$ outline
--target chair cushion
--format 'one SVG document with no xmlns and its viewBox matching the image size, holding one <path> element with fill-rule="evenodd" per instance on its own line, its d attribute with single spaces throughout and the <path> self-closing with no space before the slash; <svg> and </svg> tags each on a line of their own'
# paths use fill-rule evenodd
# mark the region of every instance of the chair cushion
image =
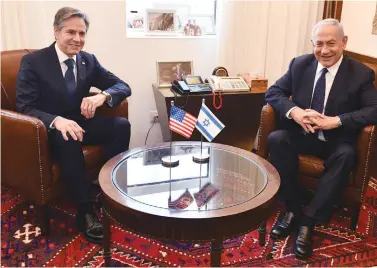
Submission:
<svg viewBox="0 0 377 268">
<path fill-rule="evenodd" d="M 83 146 L 83 151 L 85 159 L 86 168 L 87 172 L 95 168 L 104 164 L 104 147 L 102 146 L 90 145 L 92 146 Z M 52 171 L 53 183 L 57 182 L 60 178 L 60 167 L 55 160 L 52 167 Z"/>
<path fill-rule="evenodd" d="M 299 173 L 309 177 L 315 178 L 319 178 L 324 169 L 324 161 L 320 158 L 309 155 L 299 154 Z"/>
<path fill-rule="evenodd" d="M 324 160 L 320 158 L 309 155 L 299 154 L 299 169 L 300 177 L 306 177 L 310 178 L 319 179 L 319 178 L 321 174 L 324 170 Z M 354 185 L 354 175 L 352 171 L 351 173 L 348 180 L 348 184 L 350 185 Z"/>
</svg>

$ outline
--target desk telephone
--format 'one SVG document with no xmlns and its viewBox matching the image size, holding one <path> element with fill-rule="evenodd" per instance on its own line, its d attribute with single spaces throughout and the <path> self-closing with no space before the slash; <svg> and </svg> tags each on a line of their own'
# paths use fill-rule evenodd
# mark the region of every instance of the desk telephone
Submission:
<svg viewBox="0 0 377 268">
<path fill-rule="evenodd" d="M 210 86 L 211 87 L 213 91 L 231 92 L 231 91 L 235 92 L 242 91 L 249 91 L 250 89 L 242 77 L 228 77 L 212 76 L 208 78 Z"/>
<path fill-rule="evenodd" d="M 200 76 L 187 76 L 182 78 L 184 80 L 174 80 L 172 83 L 172 89 L 177 92 L 181 94 L 197 94 L 210 93 L 213 91 L 229 92 L 234 91 L 234 92 L 241 91 L 248 91 L 250 90 L 248 86 L 242 77 L 222 77 L 212 76 L 208 78 L 209 86 L 205 84 Z"/>
<path fill-rule="evenodd" d="M 194 94 L 211 93 L 212 91 L 210 87 L 209 87 L 205 84 L 200 76 L 184 76 L 182 81 L 180 80 L 174 80 L 172 83 L 172 89 L 176 91 L 181 94 Z"/>
</svg>

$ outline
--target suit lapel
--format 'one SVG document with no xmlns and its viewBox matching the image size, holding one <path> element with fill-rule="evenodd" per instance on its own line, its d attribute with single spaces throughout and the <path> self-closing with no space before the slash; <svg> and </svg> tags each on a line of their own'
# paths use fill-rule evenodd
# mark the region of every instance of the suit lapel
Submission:
<svg viewBox="0 0 377 268">
<path fill-rule="evenodd" d="M 303 89 L 304 91 L 302 95 L 303 97 L 303 109 L 310 108 L 311 101 L 313 88 L 316 72 L 318 62 L 314 57 L 314 59 L 310 64 L 308 69 L 307 67 L 304 73 L 301 81 L 303 81 Z"/>
<path fill-rule="evenodd" d="M 346 74 L 347 74 L 348 64 L 348 60 L 347 56 L 344 55 L 333 83 L 326 103 L 325 111 L 325 115 L 330 114 L 331 114 L 331 107 L 335 107 L 336 97 L 339 96 L 344 88 L 344 84 L 347 77 Z"/>
<path fill-rule="evenodd" d="M 80 54 L 77 54 L 77 90 L 79 91 L 81 90 L 86 78 L 86 61 L 82 58 Z"/>
<path fill-rule="evenodd" d="M 56 85 L 56 89 L 67 97 L 67 92 L 64 78 L 62 72 L 61 66 L 54 46 L 56 44 L 54 43 L 49 47 L 48 52 L 48 57 L 46 57 L 47 63 L 47 65 L 49 69 L 49 75 L 51 80 L 54 81 L 53 85 Z"/>
</svg>

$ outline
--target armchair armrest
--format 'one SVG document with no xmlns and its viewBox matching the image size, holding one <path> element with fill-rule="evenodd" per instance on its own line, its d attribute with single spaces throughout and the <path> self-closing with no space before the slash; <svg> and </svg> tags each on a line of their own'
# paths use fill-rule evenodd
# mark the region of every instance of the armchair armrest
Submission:
<svg viewBox="0 0 377 268">
<path fill-rule="evenodd" d="M 360 201 L 362 200 L 362 197 L 368 184 L 372 171 L 373 166 L 376 165 L 377 155 L 377 131 L 376 126 L 371 125 L 363 128 L 359 136 L 357 144 L 357 163 L 355 171 L 354 179 L 354 183 L 357 188 L 361 189 L 362 195 Z"/>
<path fill-rule="evenodd" d="M 100 115 L 110 116 L 115 117 L 123 117 L 128 119 L 128 102 L 126 98 L 119 106 L 112 108 L 105 105 L 102 106 L 98 108 L 96 113 Z M 93 88 L 89 91 L 89 95 L 92 96 L 100 93 L 101 92 L 99 89 Z"/>
<path fill-rule="evenodd" d="M 99 107 L 96 114 L 109 116 L 116 117 L 121 117 L 128 118 L 128 101 L 126 100 L 124 100 L 121 104 L 116 107 L 110 108 L 112 107 L 107 107 L 106 105 Z"/>
<path fill-rule="evenodd" d="M 50 154 L 49 150 L 47 132 L 42 120 L 15 112 L 1 109 L 1 124 L 2 132 L 1 155 L 2 183 L 7 186 L 16 189 L 19 193 L 36 200 L 37 204 L 44 204 L 44 194 L 45 190 L 51 183 L 52 176 L 51 171 Z"/>
<path fill-rule="evenodd" d="M 268 145 L 267 143 L 269 134 L 277 129 L 275 112 L 271 106 L 267 104 L 267 105 L 263 106 L 261 113 L 261 116 L 260 123 L 256 139 L 253 146 L 253 150 L 256 154 L 265 159 L 267 159 L 268 155 Z"/>
</svg>

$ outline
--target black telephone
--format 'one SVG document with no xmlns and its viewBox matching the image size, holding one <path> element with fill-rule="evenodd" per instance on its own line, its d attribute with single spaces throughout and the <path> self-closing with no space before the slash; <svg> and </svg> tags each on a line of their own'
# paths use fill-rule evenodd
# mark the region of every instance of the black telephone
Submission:
<svg viewBox="0 0 377 268">
<path fill-rule="evenodd" d="M 201 77 L 199 76 L 186 76 L 182 78 L 184 80 L 174 80 L 172 83 L 172 90 L 182 95 L 189 94 L 196 94 L 211 93 L 212 89 L 204 83 Z"/>
</svg>

